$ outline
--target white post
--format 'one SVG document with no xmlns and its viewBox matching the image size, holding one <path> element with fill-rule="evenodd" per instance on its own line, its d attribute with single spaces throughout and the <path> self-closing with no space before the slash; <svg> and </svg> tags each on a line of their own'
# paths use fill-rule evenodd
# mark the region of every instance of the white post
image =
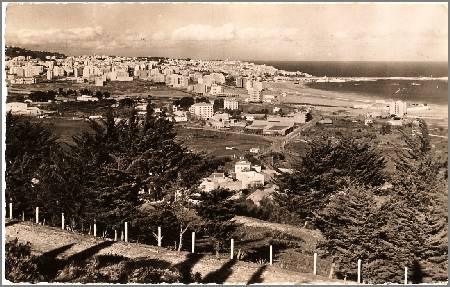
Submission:
<svg viewBox="0 0 450 287">
<path fill-rule="evenodd" d="M 195 253 L 195 232 L 192 232 L 192 241 L 191 252 L 194 253 Z"/>
<path fill-rule="evenodd" d="M 358 272 L 357 283 L 361 283 L 361 259 L 358 259 L 358 264 L 357 262 L 358 266 Z"/>
<path fill-rule="evenodd" d="M 122 229 L 121 234 L 121 241 L 125 240 L 124 239 L 124 234 Z"/>
<path fill-rule="evenodd" d="M 13 219 L 12 206 L 12 202 L 10 202 L 9 205 L 9 219 L 13 220 L 11 219 Z"/>
<path fill-rule="evenodd" d="M 404 283 L 406 286 L 408 283 L 408 267 L 405 267 Z"/>
<path fill-rule="evenodd" d="M 64 231 L 65 228 L 65 224 L 64 213 L 62 213 L 62 225 L 61 226 Z"/>
<path fill-rule="evenodd" d="M 273 249 L 271 244 L 270 246 L 270 265 L 272 265 L 273 259 L 272 261 L 273 253 Z"/>
<path fill-rule="evenodd" d="M 128 224 L 129 223 L 125 222 L 125 242 L 128 242 Z"/>
<path fill-rule="evenodd" d="M 117 231 L 115 228 L 114 233 L 114 241 L 117 241 L 117 235 L 118 237 L 117 232 Z"/>
<path fill-rule="evenodd" d="M 230 259 L 233 260 L 234 256 L 234 239 L 231 239 L 231 250 Z"/>
<path fill-rule="evenodd" d="M 317 275 L 317 253 L 314 253 L 314 257 L 313 270 L 313 274 L 316 275 Z"/>
<path fill-rule="evenodd" d="M 161 247 L 162 243 L 161 232 L 161 227 L 158 227 L 158 247 Z"/>
<path fill-rule="evenodd" d="M 36 224 L 40 223 L 39 222 L 39 207 L 36 207 L 36 213 L 35 211 L 36 219 Z"/>
<path fill-rule="evenodd" d="M 95 238 L 97 235 L 97 230 L 96 221 L 94 221 L 93 234 Z"/>
<path fill-rule="evenodd" d="M 22 221 L 25 221 L 25 218 L 24 211 L 22 211 Z"/>
</svg>

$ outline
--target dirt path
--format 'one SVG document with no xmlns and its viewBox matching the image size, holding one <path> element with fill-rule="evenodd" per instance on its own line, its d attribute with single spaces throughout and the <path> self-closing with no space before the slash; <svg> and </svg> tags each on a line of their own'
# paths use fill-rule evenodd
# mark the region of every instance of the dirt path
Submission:
<svg viewBox="0 0 450 287">
<path fill-rule="evenodd" d="M 199 272 L 203 277 L 213 275 L 222 277 L 224 283 L 244 284 L 250 282 L 260 283 L 321 284 L 344 284 L 344 282 L 310 274 L 298 273 L 277 267 L 275 262 L 273 266 L 223 259 L 217 259 L 213 256 L 207 255 L 193 256 L 186 252 L 177 252 L 158 247 L 140 244 L 108 241 L 90 236 L 61 230 L 57 228 L 32 224 L 28 222 L 12 222 L 6 221 L 5 233 L 6 240 L 17 238 L 22 242 L 30 242 L 35 253 L 40 254 L 46 252 L 58 250 L 57 258 L 66 258 L 89 250 L 92 254 L 101 255 L 109 254 L 114 255 L 121 255 L 130 258 L 143 258 L 164 260 L 174 265 L 178 264 L 190 269 L 194 273 Z"/>
</svg>

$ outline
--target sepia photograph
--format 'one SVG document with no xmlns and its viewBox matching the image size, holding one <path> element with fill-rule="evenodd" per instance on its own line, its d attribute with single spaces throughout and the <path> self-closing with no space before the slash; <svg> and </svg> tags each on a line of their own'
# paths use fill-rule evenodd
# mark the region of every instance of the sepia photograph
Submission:
<svg viewBox="0 0 450 287">
<path fill-rule="evenodd" d="M 448 2 L 402 2 L 221 2 L 78 2 L 11 2 L 2 4 L 2 285 L 64 284 L 219 284 L 246 285 L 277 284 L 300 285 L 448 284 Z"/>
</svg>

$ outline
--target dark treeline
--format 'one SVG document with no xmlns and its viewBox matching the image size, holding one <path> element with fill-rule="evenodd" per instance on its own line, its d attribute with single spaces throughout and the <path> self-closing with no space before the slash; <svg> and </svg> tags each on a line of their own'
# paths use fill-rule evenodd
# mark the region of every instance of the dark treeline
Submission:
<svg viewBox="0 0 450 287">
<path fill-rule="evenodd" d="M 54 52 L 42 51 L 38 51 L 30 50 L 18 47 L 7 46 L 5 51 L 5 55 L 11 57 L 23 56 L 27 57 L 29 56 L 34 59 L 38 59 L 45 60 L 47 55 L 48 56 L 54 56 L 59 59 L 66 58 L 66 55 L 60 53 Z"/>
</svg>

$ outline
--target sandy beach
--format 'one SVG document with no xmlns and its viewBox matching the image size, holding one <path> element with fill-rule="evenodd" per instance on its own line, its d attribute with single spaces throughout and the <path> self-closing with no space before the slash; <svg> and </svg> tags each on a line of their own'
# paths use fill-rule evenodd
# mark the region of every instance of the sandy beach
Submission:
<svg viewBox="0 0 450 287">
<path fill-rule="evenodd" d="M 332 91 L 328 91 L 310 88 L 302 84 L 295 84 L 292 82 L 283 82 L 279 83 L 267 83 L 267 88 L 271 91 L 278 93 L 286 93 L 286 97 L 279 98 L 283 103 L 292 104 L 302 104 L 314 106 L 318 110 L 325 112 L 329 112 L 344 111 L 351 115 L 363 115 L 373 111 L 373 109 L 359 108 L 355 110 L 354 105 L 372 104 L 379 103 L 388 103 L 392 100 L 385 98 L 354 93 L 348 93 Z M 408 117 L 422 118 L 442 126 L 448 126 L 448 105 L 428 104 L 429 109 L 421 111 L 408 110 Z"/>
</svg>

